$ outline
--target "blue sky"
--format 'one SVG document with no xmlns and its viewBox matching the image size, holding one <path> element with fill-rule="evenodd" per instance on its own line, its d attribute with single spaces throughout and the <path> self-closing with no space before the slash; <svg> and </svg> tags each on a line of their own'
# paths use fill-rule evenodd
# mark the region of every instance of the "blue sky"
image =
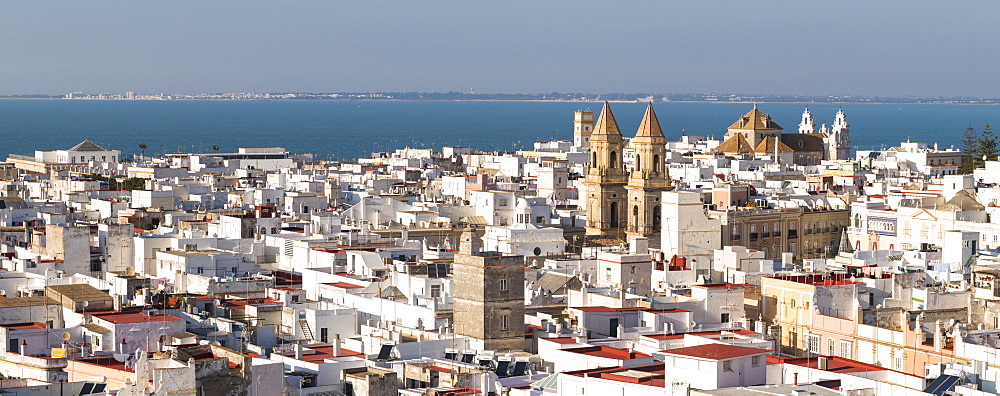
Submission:
<svg viewBox="0 0 1000 396">
<path fill-rule="evenodd" d="M 932 2 L 928 1 L 498 1 L 78 1 L 6 0 L 0 3 L 0 94 L 88 92 L 151 92 L 426 91 L 529 92 L 714 92 L 996 97 L 1000 96 L 1000 33 L 997 28 L 999 1 Z"/>
</svg>

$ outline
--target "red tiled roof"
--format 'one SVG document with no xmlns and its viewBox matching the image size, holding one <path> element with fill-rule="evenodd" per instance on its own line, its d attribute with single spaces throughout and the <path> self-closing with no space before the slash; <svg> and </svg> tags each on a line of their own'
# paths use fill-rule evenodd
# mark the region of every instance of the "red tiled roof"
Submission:
<svg viewBox="0 0 1000 396">
<path fill-rule="evenodd" d="M 744 329 L 734 329 L 732 330 L 725 330 L 705 331 L 681 333 L 669 334 L 651 334 L 643 335 L 643 337 L 647 337 L 653 339 L 659 340 L 682 339 L 685 335 L 702 336 L 706 336 L 721 335 L 722 331 L 725 331 L 741 335 L 754 335 L 761 334 Z"/>
<path fill-rule="evenodd" d="M 744 284 L 722 283 L 717 283 L 715 284 L 700 284 L 692 285 L 692 287 L 714 288 L 733 287 L 737 287 L 750 286 L 752 285 Z"/>
<path fill-rule="evenodd" d="M 19 323 L 0 325 L 0 327 L 6 328 L 10 330 L 22 330 L 41 329 L 45 329 L 46 325 L 41 323 L 33 322 L 26 323 Z"/>
<path fill-rule="evenodd" d="M 323 285 L 341 288 L 344 289 L 353 289 L 364 288 L 364 286 L 357 285 L 349 283 L 343 282 L 336 282 L 334 283 L 322 283 Z"/>
<path fill-rule="evenodd" d="M 678 348 L 661 351 L 666 354 L 679 355 L 699 358 L 713 360 L 719 360 L 766 353 L 772 353 L 773 351 L 765 349 L 754 348 L 730 345 L 726 344 L 706 344 L 695 346 Z"/>
<path fill-rule="evenodd" d="M 549 337 L 547 338 L 542 338 L 540 339 L 564 345 L 567 344 L 574 344 L 578 343 L 574 338 L 568 337 Z"/>
<path fill-rule="evenodd" d="M 333 346 L 308 346 L 308 350 L 304 350 L 303 355 L 301 360 L 309 362 L 323 364 L 325 359 L 339 357 L 346 357 L 350 356 L 365 357 L 361 353 L 342 348 L 340 354 L 335 356 L 333 353 Z M 294 357 L 294 353 L 283 353 L 282 356 L 287 356 Z"/>
<path fill-rule="evenodd" d="M 562 374 L 571 375 L 579 377 L 583 377 L 598 378 L 620 382 L 635 383 L 660 388 L 665 388 L 665 372 L 663 363 L 632 367 L 625 367 L 619 366 L 563 372 Z"/>
<path fill-rule="evenodd" d="M 639 307 L 617 308 L 612 308 L 604 306 L 587 306 L 585 307 L 569 307 L 569 309 L 573 309 L 582 311 L 587 312 L 610 312 L 633 311 L 640 311 L 645 310 L 648 308 Z"/>
<path fill-rule="evenodd" d="M 625 349 L 615 348 L 601 345 L 603 346 L 591 346 L 572 348 L 562 349 L 564 351 L 588 355 L 591 356 L 623 360 L 647 358 L 652 356 L 643 353 L 634 351 L 630 352 Z"/>
</svg>

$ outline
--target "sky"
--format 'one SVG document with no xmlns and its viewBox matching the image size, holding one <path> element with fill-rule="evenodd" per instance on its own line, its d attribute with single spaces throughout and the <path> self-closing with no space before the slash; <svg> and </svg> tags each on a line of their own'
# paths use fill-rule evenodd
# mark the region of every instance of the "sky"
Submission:
<svg viewBox="0 0 1000 396">
<path fill-rule="evenodd" d="M 1000 1 L 735 1 L 380 1 L 254 1 L 240 0 L 102 1 L 3 0 L 0 4 L 0 95 L 24 94 L 105 93 L 326 92 L 453 91 L 485 93 L 585 92 L 726 93 L 828 95 L 1000 97 Z"/>
</svg>

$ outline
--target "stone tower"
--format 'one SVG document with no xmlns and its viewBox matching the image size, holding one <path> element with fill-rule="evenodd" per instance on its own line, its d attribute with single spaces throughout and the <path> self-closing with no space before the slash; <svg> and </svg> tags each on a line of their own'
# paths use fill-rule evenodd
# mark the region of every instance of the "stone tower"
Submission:
<svg viewBox="0 0 1000 396">
<path fill-rule="evenodd" d="M 460 239 L 459 253 L 455 255 L 453 273 L 453 320 L 455 333 L 473 339 L 475 349 L 503 351 L 522 351 L 524 347 L 524 257 L 520 255 L 481 251 L 482 241 L 472 228 L 466 228 Z"/>
<path fill-rule="evenodd" d="M 815 133 L 816 128 L 813 119 L 812 115 L 808 108 L 803 111 L 801 123 L 799 125 L 799 133 L 809 133 L 807 134 Z"/>
<path fill-rule="evenodd" d="M 574 113 L 574 146 L 581 148 L 588 148 L 593 128 L 593 112 L 591 111 L 579 110 Z"/>
<path fill-rule="evenodd" d="M 626 231 L 630 237 L 645 237 L 658 241 L 652 237 L 659 234 L 661 226 L 661 205 L 660 201 L 662 192 L 671 189 L 669 175 L 665 165 L 666 149 L 666 143 L 659 123 L 651 104 L 648 105 L 635 137 L 631 140 L 630 145 L 635 155 L 634 163 L 626 185 L 628 224 Z"/>
<path fill-rule="evenodd" d="M 613 115 L 606 101 L 592 132 L 590 141 L 591 159 L 585 179 L 588 221 L 586 229 L 587 235 L 613 235 L 626 225 L 625 208 L 627 193 L 625 188 L 626 176 L 622 162 L 624 141 Z"/>
<path fill-rule="evenodd" d="M 851 144 L 850 143 L 849 125 L 846 121 L 846 116 L 842 109 L 838 109 L 830 134 L 830 144 L 828 148 L 830 159 L 841 160 L 846 160 L 850 159 Z"/>
</svg>

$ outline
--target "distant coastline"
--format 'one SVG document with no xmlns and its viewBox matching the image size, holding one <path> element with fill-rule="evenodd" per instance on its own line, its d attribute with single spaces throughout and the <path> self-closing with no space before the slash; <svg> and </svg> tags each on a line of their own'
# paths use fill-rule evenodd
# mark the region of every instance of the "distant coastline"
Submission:
<svg viewBox="0 0 1000 396">
<path fill-rule="evenodd" d="M 567 100 L 553 99 L 404 99 L 388 98 L 384 99 L 366 98 L 332 99 L 297 98 L 293 99 L 271 98 L 234 99 L 206 98 L 143 99 L 85 98 L 80 99 L 24 97 L 0 96 L 0 100 L 64 101 L 121 102 L 125 101 L 146 102 L 175 102 L 179 101 L 192 102 L 202 101 L 211 102 L 232 102 L 241 101 L 256 102 L 279 101 L 289 102 L 298 101 L 372 102 L 501 102 L 536 103 L 647 103 L 639 100 L 603 99 L 586 100 L 578 99 Z M 690 100 L 671 100 L 652 103 L 695 103 L 718 104 L 800 104 L 804 105 L 817 104 L 874 104 L 897 105 L 903 104 L 954 105 L 991 106 L 1000 105 L 1000 100 L 956 101 L 949 100 L 935 101 L 930 100 L 918 101 L 781 101 L 756 100 L 728 101 Z"/>
<path fill-rule="evenodd" d="M 37 100 L 157 101 L 306 101 L 310 100 L 329 101 L 428 101 L 481 102 L 541 102 L 596 103 L 607 101 L 613 103 L 664 103 L 668 102 L 685 103 L 737 103 L 800 104 L 843 104 L 854 103 L 877 104 L 952 104 L 995 105 L 1000 104 L 1000 98 L 954 97 L 911 97 L 836 95 L 777 95 L 714 93 L 682 93 L 662 94 L 640 93 L 529 93 L 509 94 L 446 92 L 345 92 L 311 93 L 302 92 L 185 94 L 175 93 L 139 94 L 131 91 L 123 94 L 74 92 L 63 95 L 32 94 L 28 95 L 2 95 L 0 99 Z"/>
</svg>

